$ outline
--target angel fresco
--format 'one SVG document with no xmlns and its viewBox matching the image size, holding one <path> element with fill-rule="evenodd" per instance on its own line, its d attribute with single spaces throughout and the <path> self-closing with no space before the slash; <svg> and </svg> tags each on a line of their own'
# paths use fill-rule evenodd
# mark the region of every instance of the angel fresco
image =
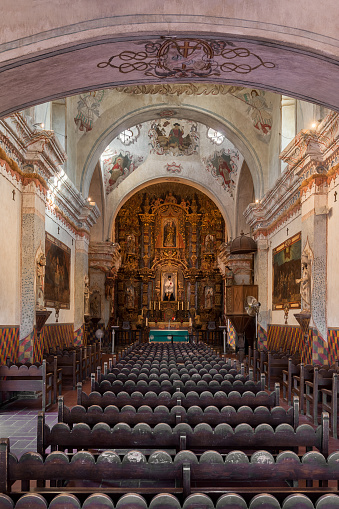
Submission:
<svg viewBox="0 0 339 509">
<path fill-rule="evenodd" d="M 78 112 L 74 120 L 75 123 L 80 131 L 85 131 L 87 132 L 92 130 L 94 121 L 99 117 L 100 113 L 100 104 L 102 100 L 104 95 L 104 91 L 103 90 L 99 91 L 93 91 L 86 94 L 80 94 L 80 99 L 77 105 Z"/>
</svg>

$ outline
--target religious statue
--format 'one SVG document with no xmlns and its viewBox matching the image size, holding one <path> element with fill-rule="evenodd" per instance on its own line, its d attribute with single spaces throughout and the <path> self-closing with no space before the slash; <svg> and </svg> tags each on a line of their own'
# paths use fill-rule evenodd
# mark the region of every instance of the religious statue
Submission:
<svg viewBox="0 0 339 509">
<path fill-rule="evenodd" d="M 90 315 L 90 295 L 91 293 L 89 287 L 89 279 L 88 275 L 85 275 L 84 278 L 84 315 Z"/>
<path fill-rule="evenodd" d="M 98 291 L 94 291 L 90 301 L 90 315 L 97 318 L 101 317 L 101 299 L 100 294 Z"/>
<path fill-rule="evenodd" d="M 172 280 L 172 276 L 169 274 L 167 277 L 167 279 L 164 284 L 164 301 L 173 301 L 175 300 L 174 291 L 174 284 Z"/>
<path fill-rule="evenodd" d="M 205 240 L 205 252 L 208 253 L 212 253 L 214 248 L 214 239 L 213 235 L 209 234 L 207 234 Z"/>
<path fill-rule="evenodd" d="M 177 203 L 177 201 L 175 197 L 176 196 L 173 196 L 172 192 L 168 192 L 170 193 L 166 196 L 165 201 L 165 203 Z"/>
<path fill-rule="evenodd" d="M 172 220 L 167 220 L 164 226 L 164 247 L 176 247 L 176 226 L 174 221 Z"/>
<path fill-rule="evenodd" d="M 206 286 L 205 289 L 205 309 L 211 309 L 213 306 L 213 298 L 214 294 L 213 287 L 209 286 Z"/>
<path fill-rule="evenodd" d="M 107 274 L 106 273 L 105 284 L 105 296 L 108 301 L 111 298 L 113 298 L 114 283 L 115 277 L 116 275 L 113 266 Z"/>
<path fill-rule="evenodd" d="M 42 252 L 37 261 L 36 276 L 36 309 L 39 310 L 45 310 L 44 303 L 44 280 L 45 274 L 46 258 L 45 256 Z"/>
<path fill-rule="evenodd" d="M 126 253 L 129 254 L 135 254 L 135 237 L 133 234 L 129 234 L 127 237 L 126 242 Z"/>
<path fill-rule="evenodd" d="M 302 311 L 307 313 L 311 312 L 311 261 L 306 255 L 302 255 L 302 276 L 300 279 L 296 279 L 296 283 L 300 283 L 300 291 L 302 302 Z"/>
<path fill-rule="evenodd" d="M 135 304 L 134 301 L 135 296 L 134 289 L 134 288 L 131 283 L 131 285 L 127 286 L 126 291 L 125 300 L 127 309 L 133 309 Z"/>
</svg>

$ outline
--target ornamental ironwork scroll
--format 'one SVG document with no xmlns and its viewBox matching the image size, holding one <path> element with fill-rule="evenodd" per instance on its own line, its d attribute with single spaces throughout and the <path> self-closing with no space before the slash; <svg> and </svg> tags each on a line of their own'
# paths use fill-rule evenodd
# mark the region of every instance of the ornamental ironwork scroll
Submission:
<svg viewBox="0 0 339 509">
<path fill-rule="evenodd" d="M 275 68 L 275 63 L 266 61 L 246 47 L 240 47 L 229 41 L 215 40 L 206 40 L 191 38 L 169 38 L 164 40 L 155 42 L 149 41 L 138 43 L 143 45 L 142 51 L 125 50 L 110 57 L 107 61 L 103 61 L 97 64 L 98 68 L 112 67 L 124 75 L 133 72 L 143 72 L 145 76 L 165 78 L 204 78 L 212 76 L 219 76 L 224 73 L 234 73 L 245 75 L 261 67 L 270 69 Z"/>
</svg>

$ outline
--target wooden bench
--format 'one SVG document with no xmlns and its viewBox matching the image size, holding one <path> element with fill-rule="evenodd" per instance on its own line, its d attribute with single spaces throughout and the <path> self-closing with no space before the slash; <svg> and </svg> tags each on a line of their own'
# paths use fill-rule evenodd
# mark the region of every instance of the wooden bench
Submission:
<svg viewBox="0 0 339 509">
<path fill-rule="evenodd" d="M 243 382 L 240 380 L 235 380 L 232 382 L 225 380 L 221 382 L 214 380 L 209 381 L 203 380 L 196 382 L 193 380 L 189 380 L 184 383 L 180 380 L 163 380 L 160 382 L 152 379 L 149 383 L 144 380 L 140 380 L 137 382 L 130 380 L 123 382 L 120 380 L 116 380 L 112 383 L 107 380 L 105 380 L 99 384 L 95 379 L 95 375 L 91 374 L 91 391 L 103 394 L 107 392 L 112 392 L 117 394 L 123 391 L 130 393 L 138 391 L 144 394 L 150 391 L 158 393 L 166 391 L 172 394 L 178 390 L 184 393 L 188 393 L 192 390 L 201 393 L 207 390 L 213 393 L 221 391 L 227 394 L 233 391 L 241 393 L 249 391 L 256 393 L 263 391 L 265 386 L 265 379 L 263 374 L 260 382 L 255 383 L 254 381 L 250 380 Z"/>
<path fill-rule="evenodd" d="M 212 405 L 221 408 L 228 405 L 238 408 L 245 405 L 254 408 L 258 406 L 265 406 L 269 408 L 279 405 L 279 397 L 280 389 L 279 384 L 276 384 L 275 391 L 269 393 L 262 391 L 255 393 L 248 391 L 241 393 L 234 390 L 227 394 L 223 391 L 218 391 L 213 394 L 209 391 L 205 391 L 200 394 L 195 391 L 189 391 L 185 393 L 178 391 L 172 394 L 167 391 L 163 391 L 158 394 L 153 391 L 148 391 L 145 395 L 138 391 L 133 392 L 130 394 L 124 391 L 119 392 L 118 394 L 108 391 L 102 394 L 98 392 L 92 392 L 88 395 L 82 391 L 82 384 L 77 384 L 77 404 L 86 407 L 93 405 L 98 405 L 104 408 L 110 405 L 114 405 L 120 408 L 126 405 L 131 405 L 137 408 L 146 404 L 152 408 L 161 405 L 166 406 L 170 408 L 176 405 L 180 405 L 186 408 L 195 405 L 205 408 Z"/>
<path fill-rule="evenodd" d="M 30 491 L 42 494 L 66 492 L 86 494 L 95 492 L 108 494 L 113 493 L 122 493 L 157 494 L 164 491 L 186 497 L 193 493 L 218 494 L 225 491 L 236 491 L 240 494 L 255 495 L 260 491 L 285 497 L 295 493 L 296 487 L 300 493 L 312 493 L 314 497 L 330 492 L 337 493 L 339 477 L 339 453 L 335 452 L 326 459 L 320 452 L 311 451 L 300 457 L 292 451 L 283 451 L 275 458 L 267 451 L 257 451 L 249 458 L 243 451 L 231 451 L 224 457 L 216 451 L 206 451 L 198 458 L 192 451 L 181 451 L 172 458 L 166 451 L 155 451 L 147 458 L 140 451 L 134 450 L 121 457 L 112 450 L 105 451 L 96 457 L 88 451 L 81 451 L 74 454 L 70 460 L 65 453 L 58 451 L 52 452 L 44 458 L 36 452 L 27 452 L 19 459 L 9 451 L 9 439 L 0 439 L 0 493 L 13 494 L 12 486 L 19 481 L 18 495 L 24 492 Z M 319 481 L 325 485 L 330 480 L 335 482 L 335 487 L 318 487 Z M 56 484 L 68 482 L 58 490 Z M 46 487 L 46 481 L 50 481 L 52 487 Z"/>
<path fill-rule="evenodd" d="M 321 389 L 322 399 L 322 411 L 328 411 L 330 418 L 330 425 L 332 433 L 333 438 L 337 439 L 337 433 L 338 423 L 337 425 L 338 417 L 338 373 L 333 373 L 332 380 L 332 386 L 331 390 L 324 388 Z"/>
<path fill-rule="evenodd" d="M 265 493 L 256 494 L 253 501 L 247 501 L 238 493 L 225 493 L 218 498 L 217 502 L 213 502 L 210 496 L 200 493 L 194 493 L 190 495 L 183 501 L 171 494 L 165 493 L 159 493 L 149 502 L 143 497 L 136 493 L 126 494 L 120 497 L 113 494 L 107 495 L 103 493 L 93 493 L 81 501 L 71 493 L 62 493 L 55 496 L 45 492 L 44 496 L 38 493 L 27 493 L 20 497 L 16 505 L 17 496 L 13 495 L 0 494 L 0 505 L 1 509 L 36 509 L 58 509 L 62 508 L 73 509 L 112 509 L 116 506 L 120 509 L 214 509 L 256 509 L 260 508 L 271 509 L 301 509 L 339 509 L 339 495 L 328 493 L 319 498 L 315 495 L 310 498 L 303 494 L 297 493 L 288 496 L 286 504 L 278 500 L 275 496 Z"/>
<path fill-rule="evenodd" d="M 313 420 L 314 425 L 318 425 L 318 406 L 321 400 L 320 400 L 319 396 L 321 389 L 326 389 L 331 387 L 332 383 L 332 377 L 333 373 L 332 370 L 324 369 L 320 369 L 316 366 L 313 372 L 313 380 L 311 381 L 309 380 L 305 381 L 305 394 L 304 396 L 306 404 L 306 415 Z M 312 414 L 311 411 L 311 406 L 312 408 Z"/>
<path fill-rule="evenodd" d="M 47 372 L 47 364 L 45 359 L 41 365 L 31 364 L 32 365 L 24 364 L 18 365 L 14 364 L 10 366 L 4 365 L 0 366 L 0 392 L 11 392 L 15 393 L 28 391 L 41 392 L 42 394 L 42 410 L 44 411 L 53 403 L 54 387 L 54 376 L 52 372 Z"/>
<path fill-rule="evenodd" d="M 56 359 L 58 368 L 62 371 L 62 383 L 63 389 L 70 386 L 74 389 L 76 388 L 76 384 L 81 381 L 80 378 L 80 362 L 77 358 L 77 353 L 74 349 L 73 351 L 67 351 L 61 354 L 54 356 Z M 49 354 L 46 358 L 46 362 L 50 362 L 52 357 Z"/>
<path fill-rule="evenodd" d="M 262 449 L 275 453 L 288 449 L 297 452 L 299 447 L 306 447 L 306 451 L 316 448 L 326 457 L 328 456 L 329 438 L 329 416 L 326 412 L 322 415 L 321 424 L 315 429 L 310 425 L 304 424 L 295 429 L 288 424 L 280 425 L 275 429 L 268 424 L 261 424 L 254 429 L 249 424 L 241 423 L 234 428 L 226 423 L 219 424 L 213 429 L 208 423 L 199 423 L 193 428 L 185 423 L 181 423 L 172 428 L 167 423 L 161 423 L 152 428 L 147 423 L 141 423 L 132 428 L 127 423 L 118 423 L 113 428 L 102 422 L 91 428 L 85 423 L 74 424 L 72 428 L 64 423 L 58 423 L 50 428 L 45 422 L 45 415 L 43 411 L 38 414 L 37 435 L 37 452 L 45 457 L 47 448 L 51 447 L 51 451 L 59 450 L 72 452 L 82 450 L 98 450 L 113 449 L 125 452 L 130 449 L 140 449 L 146 454 L 150 454 L 153 450 L 164 449 L 178 452 L 182 450 L 189 450 L 200 454 L 207 450 L 213 449 L 224 454 L 232 450 L 237 449 L 247 452 Z"/>
</svg>

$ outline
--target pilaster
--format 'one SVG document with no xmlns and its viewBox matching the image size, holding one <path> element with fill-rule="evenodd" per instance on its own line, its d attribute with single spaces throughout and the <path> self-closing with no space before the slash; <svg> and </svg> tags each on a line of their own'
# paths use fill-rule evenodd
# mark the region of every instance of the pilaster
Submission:
<svg viewBox="0 0 339 509">
<path fill-rule="evenodd" d="M 29 184 L 23 187 L 22 198 L 22 228 L 21 251 L 22 280 L 21 293 L 21 308 L 22 310 L 21 317 L 19 347 L 19 357 L 20 361 L 33 362 L 34 333 L 36 300 L 35 292 L 36 280 L 36 255 L 39 248 L 44 252 L 45 248 L 45 194 L 44 189 L 32 180 Z"/>
</svg>

